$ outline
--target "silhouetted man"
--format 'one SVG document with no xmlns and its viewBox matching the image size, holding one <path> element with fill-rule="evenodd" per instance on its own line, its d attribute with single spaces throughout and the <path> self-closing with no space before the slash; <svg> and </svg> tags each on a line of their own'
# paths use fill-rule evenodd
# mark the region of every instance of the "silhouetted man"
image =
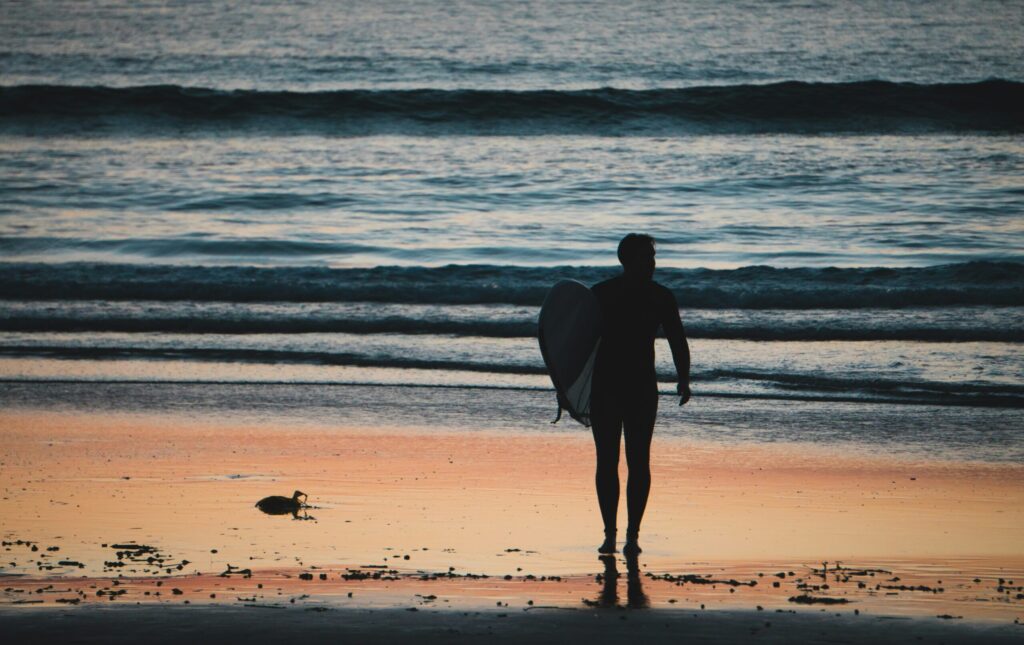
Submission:
<svg viewBox="0 0 1024 645">
<path fill-rule="evenodd" d="M 621 437 L 624 431 L 628 471 L 627 494 L 628 525 L 624 553 L 632 556 L 641 552 L 638 540 L 639 530 L 650 490 L 650 447 L 657 410 L 658 396 L 654 357 L 654 342 L 658 327 L 662 328 L 669 342 L 679 380 L 680 406 L 690 399 L 689 377 L 690 353 L 675 298 L 667 288 L 653 281 L 655 266 L 655 240 L 648 235 L 628 234 L 619 244 L 618 257 L 623 267 L 623 274 L 593 286 L 602 314 L 601 342 L 597 354 L 592 385 L 591 420 L 597 455 L 596 486 L 605 534 L 599 553 L 616 552 L 616 520 L 619 495 L 618 463 Z"/>
</svg>

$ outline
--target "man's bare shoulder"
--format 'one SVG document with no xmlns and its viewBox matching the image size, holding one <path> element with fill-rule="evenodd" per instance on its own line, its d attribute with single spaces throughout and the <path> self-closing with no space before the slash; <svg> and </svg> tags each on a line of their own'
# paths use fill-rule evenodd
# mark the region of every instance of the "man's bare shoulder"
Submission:
<svg viewBox="0 0 1024 645">
<path fill-rule="evenodd" d="M 675 300 L 675 296 L 669 288 L 653 280 L 651 283 L 652 290 L 659 299 L 669 299 L 673 301 Z"/>
<path fill-rule="evenodd" d="M 652 295 L 658 309 L 666 316 L 677 314 L 679 305 L 675 296 L 669 288 L 659 283 L 652 281 Z"/>
</svg>

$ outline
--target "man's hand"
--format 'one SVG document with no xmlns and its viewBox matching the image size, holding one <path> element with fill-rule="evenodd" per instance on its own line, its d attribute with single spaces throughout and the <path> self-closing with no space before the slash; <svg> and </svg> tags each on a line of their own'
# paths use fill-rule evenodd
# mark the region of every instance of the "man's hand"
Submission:
<svg viewBox="0 0 1024 645">
<path fill-rule="evenodd" d="M 680 382 L 677 386 L 677 392 L 680 397 L 679 405 L 681 406 L 686 404 L 691 398 L 691 393 L 690 388 L 688 383 Z"/>
</svg>

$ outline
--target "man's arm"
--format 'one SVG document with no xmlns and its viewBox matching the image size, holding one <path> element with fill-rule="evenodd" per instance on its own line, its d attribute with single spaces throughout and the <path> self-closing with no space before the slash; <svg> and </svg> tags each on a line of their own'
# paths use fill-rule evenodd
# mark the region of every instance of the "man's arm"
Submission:
<svg viewBox="0 0 1024 645">
<path fill-rule="evenodd" d="M 670 346 L 679 381 L 677 391 L 680 397 L 680 405 L 684 405 L 690 398 L 690 352 L 683 324 L 680 317 L 677 301 L 671 291 L 665 288 L 666 295 L 662 323 L 662 327 Z"/>
</svg>

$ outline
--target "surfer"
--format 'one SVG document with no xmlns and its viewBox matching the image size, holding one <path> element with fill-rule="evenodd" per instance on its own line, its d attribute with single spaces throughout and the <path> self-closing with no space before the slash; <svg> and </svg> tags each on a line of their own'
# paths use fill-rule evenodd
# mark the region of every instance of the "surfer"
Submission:
<svg viewBox="0 0 1024 645">
<path fill-rule="evenodd" d="M 658 404 L 657 383 L 654 360 L 654 342 L 658 327 L 662 328 L 670 346 L 678 377 L 679 406 L 690 399 L 689 375 L 690 355 L 676 300 L 671 291 L 653 280 L 655 265 L 655 240 L 648 234 L 628 234 L 618 245 L 618 258 L 624 268 L 622 274 L 592 287 L 601 311 L 601 341 L 595 361 L 590 411 L 597 458 L 595 479 L 605 538 L 598 551 L 605 554 L 616 552 L 617 510 L 620 492 L 618 470 L 621 436 L 625 435 L 625 449 L 628 468 L 627 493 L 628 524 L 623 552 L 627 555 L 640 554 L 639 531 L 650 489 L 650 447 Z"/>
</svg>

